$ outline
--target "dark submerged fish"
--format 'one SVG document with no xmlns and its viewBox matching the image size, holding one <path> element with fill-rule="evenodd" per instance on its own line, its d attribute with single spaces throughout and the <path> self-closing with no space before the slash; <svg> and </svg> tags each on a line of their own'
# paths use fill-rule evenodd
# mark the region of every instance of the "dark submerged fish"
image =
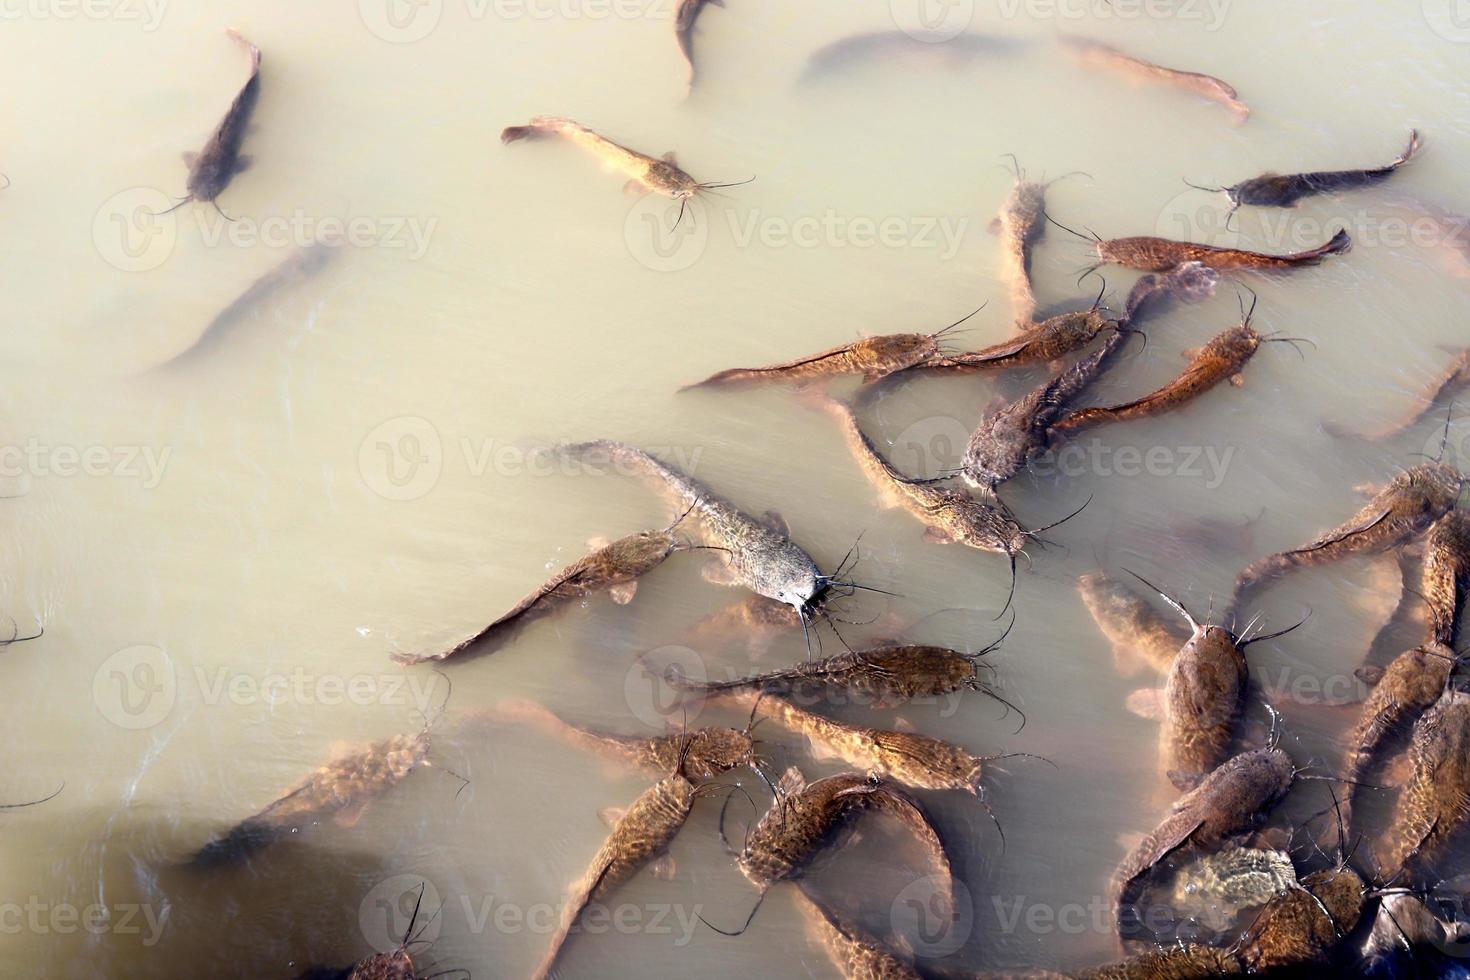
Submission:
<svg viewBox="0 0 1470 980">
<path fill-rule="evenodd" d="M 186 185 L 187 195 L 175 208 L 191 201 L 211 202 L 218 208 L 217 199 L 236 174 L 249 165 L 240 153 L 248 122 L 259 96 L 260 49 L 231 28 L 226 33 L 245 49 L 249 58 L 249 76 L 204 147 L 197 153 L 186 153 L 184 159 L 190 170 Z"/>
<path fill-rule="evenodd" d="M 704 6 L 710 4 L 722 7 L 726 6 L 724 0 L 680 0 L 674 16 L 674 32 L 680 51 L 688 65 L 689 71 L 688 87 L 692 90 L 696 79 L 696 69 L 693 53 L 693 36 L 695 24 Z"/>
<path fill-rule="evenodd" d="M 1402 154 L 1387 165 L 1366 169 L 1303 173 L 1288 175 L 1268 173 L 1228 187 L 1198 189 L 1226 193 L 1234 210 L 1242 206 L 1278 207 L 1283 208 L 1293 207 L 1304 198 L 1320 194 L 1365 187 L 1385 180 L 1411 159 L 1418 151 L 1420 144 L 1418 130 L 1411 130 L 1407 147 Z"/>
</svg>

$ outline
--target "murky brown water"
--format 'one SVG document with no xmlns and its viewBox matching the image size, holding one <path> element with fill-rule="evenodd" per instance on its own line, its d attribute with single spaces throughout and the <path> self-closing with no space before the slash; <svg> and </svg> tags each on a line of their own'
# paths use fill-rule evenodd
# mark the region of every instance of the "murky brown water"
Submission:
<svg viewBox="0 0 1470 980">
<path fill-rule="evenodd" d="M 907 514 L 879 510 L 829 421 L 780 390 L 674 393 L 712 370 L 784 359 L 876 332 L 936 329 L 989 301 L 962 339 L 977 347 L 1006 335 L 1006 293 L 987 223 L 1009 186 L 1007 152 L 1034 174 L 1085 170 L 1049 192 L 1055 218 L 1109 236 L 1155 233 L 1225 242 L 1221 202 L 1182 185 L 1390 160 L 1416 125 L 1426 151 L 1384 189 L 1237 216 L 1240 243 L 1271 251 L 1314 244 L 1345 224 L 1358 242 L 1350 255 L 1286 277 L 1254 277 L 1258 326 L 1316 343 L 1263 348 L 1239 390 L 1222 388 L 1176 416 L 1096 430 L 1054 471 L 1020 478 L 1005 491 L 1024 520 L 1040 525 L 1093 500 L 1019 579 L 1014 632 L 988 661 L 1019 716 L 979 694 L 898 712 L 916 727 L 982 753 L 1037 752 L 1057 765 L 1010 759 L 989 787 L 1006 845 L 971 798 L 925 796 L 972 902 L 960 931 L 936 935 L 915 909 L 926 895 L 920 856 L 875 830 L 816 874 L 869 924 L 965 967 L 1069 966 L 1111 955 L 1111 925 L 1095 916 L 1127 835 L 1149 829 L 1168 800 L 1155 774 L 1156 726 L 1124 711 L 1130 690 L 1076 595 L 1076 576 L 1104 562 L 1159 578 L 1201 613 L 1251 557 L 1301 542 L 1359 507 L 1355 484 L 1383 481 L 1439 439 L 1432 420 L 1380 447 L 1330 438 L 1323 421 L 1363 426 L 1399 408 L 1465 336 L 1466 271 L 1413 202 L 1467 212 L 1469 30 L 1448 5 L 1345 3 L 974 4 L 970 31 L 1009 40 L 965 61 L 920 51 L 802 76 L 808 54 L 845 35 L 913 22 L 905 3 L 707 7 L 695 39 L 701 84 L 687 100 L 667 2 L 616 6 L 375 0 L 333 5 L 27 0 L 0 9 L 6 146 L 0 157 L 8 384 L 0 413 L 8 537 L 0 611 L 46 636 L 6 649 L 5 802 L 60 796 L 6 816 L 0 931 L 7 976 L 290 976 L 313 964 L 346 964 L 396 940 L 423 880 L 433 963 L 482 977 L 525 975 L 543 952 L 555 905 L 606 835 L 597 810 L 631 801 L 649 781 L 557 741 L 475 715 L 506 697 L 538 698 L 572 720 L 630 734 L 684 721 L 636 665 L 695 656 L 713 675 L 799 660 L 801 637 L 782 636 L 754 664 L 741 643 L 690 637 L 698 619 L 742 596 L 701 581 L 698 556 L 676 555 L 620 607 L 601 596 L 527 630 L 503 652 L 447 669 L 454 691 L 434 733 L 433 768 L 417 770 L 349 827 L 326 823 L 268 850 L 248 867 L 202 874 L 173 866 L 345 747 L 420 728 L 448 693 L 437 675 L 388 661 L 458 641 L 583 550 L 586 538 L 667 524 L 668 509 L 634 481 L 550 469 L 531 450 L 564 438 L 617 437 L 657 450 L 754 513 L 775 508 L 828 571 L 863 534 L 859 581 L 902 594 L 848 601 L 851 643 L 903 626 L 903 637 L 977 650 L 997 638 L 1008 570 L 994 555 L 926 545 Z M 644 876 L 617 895 L 621 919 L 567 949 L 565 976 L 835 975 L 779 888 L 743 938 L 717 936 L 695 914 L 731 929 L 756 897 L 722 851 L 718 800 L 702 802 L 676 843 L 673 881 Z M 1304 698 L 1349 693 L 1384 586 L 1368 563 L 1350 564 L 1291 578 L 1260 604 L 1274 627 L 1314 610 L 1309 626 L 1250 652 L 1256 678 Z M 1035 373 L 908 383 L 870 408 L 863 422 L 905 470 L 951 467 L 982 407 L 1039 379 Z M 675 236 L 658 231 L 663 206 L 619 194 L 620 182 L 566 144 L 500 146 L 498 130 L 539 113 L 566 114 L 709 181 L 757 180 L 703 201 Z M 198 148 L 241 81 L 244 61 L 222 32 L 233 24 L 262 47 L 265 63 L 247 170 L 219 201 L 149 218 L 184 192 L 180 151 Z M 1061 30 L 1231 80 L 1255 114 L 1239 129 L 1217 105 L 1078 68 L 1049 42 Z M 1238 320 L 1236 288 L 1201 305 L 1173 308 L 1101 386 L 1100 400 L 1147 390 L 1178 371 L 1180 353 Z M 326 264 L 228 318 L 188 362 L 154 373 L 258 278 L 319 236 L 348 238 Z M 1050 228 L 1034 267 L 1044 310 L 1090 300 L 1086 244 Z M 1341 711 L 1288 711 L 1292 754 L 1332 758 Z M 764 727 L 762 752 L 820 775 L 797 741 Z M 893 715 L 833 704 L 842 717 L 889 722 Z M 1398 623 L 1379 650 L 1399 649 L 1417 629 Z M 1133 276 L 1105 269 L 1119 306 Z M 1319 810 L 1323 794 L 1304 790 L 1292 810 Z M 1449 453 L 1465 461 L 1465 428 L 1454 427 Z M 737 795 L 731 832 L 751 814 Z"/>
</svg>

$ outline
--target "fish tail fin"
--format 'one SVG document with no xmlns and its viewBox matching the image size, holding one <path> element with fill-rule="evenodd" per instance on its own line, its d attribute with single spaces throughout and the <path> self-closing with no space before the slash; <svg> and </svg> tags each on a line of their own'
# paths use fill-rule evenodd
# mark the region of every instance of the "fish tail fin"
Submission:
<svg viewBox="0 0 1470 980">
<path fill-rule="evenodd" d="M 1324 248 L 1323 254 L 1328 255 L 1344 254 L 1352 248 L 1352 238 L 1344 227 L 1337 232 Z"/>
<path fill-rule="evenodd" d="M 1406 163 L 1417 154 L 1422 145 L 1419 133 L 1417 129 L 1411 129 L 1409 136 L 1409 141 L 1405 150 L 1392 165 L 1396 168 Z"/>
<path fill-rule="evenodd" d="M 261 61 L 261 53 L 259 48 L 240 33 L 237 29 L 231 27 L 226 30 L 227 35 L 245 48 L 250 58 L 252 74 L 258 71 Z"/>
</svg>

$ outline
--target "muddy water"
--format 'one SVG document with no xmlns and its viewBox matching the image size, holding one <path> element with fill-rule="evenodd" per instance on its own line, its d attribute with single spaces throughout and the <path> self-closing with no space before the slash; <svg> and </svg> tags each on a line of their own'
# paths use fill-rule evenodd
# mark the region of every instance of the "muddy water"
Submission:
<svg viewBox="0 0 1470 980">
<path fill-rule="evenodd" d="M 11 708 L 0 721 L 11 759 L 3 800 L 57 799 L 6 815 L 3 954 L 13 976 L 290 976 L 313 964 L 346 964 L 400 938 L 422 881 L 433 963 L 487 977 L 527 973 L 544 949 L 553 907 L 604 838 L 597 810 L 631 801 L 651 779 L 480 713 L 506 697 L 538 698 L 578 722 L 633 733 L 735 717 L 673 707 L 636 665 L 680 659 L 718 675 L 800 659 L 800 637 L 781 637 L 754 662 L 742 642 L 690 637 L 694 622 L 741 596 L 701 581 L 698 556 L 680 554 L 645 580 L 630 606 L 597 597 L 446 675 L 394 668 L 389 653 L 430 651 L 466 636 L 584 548 L 585 539 L 667 524 L 670 509 L 629 479 L 550 468 L 534 449 L 565 438 L 617 437 L 658 449 L 754 513 L 776 508 L 827 571 L 863 536 L 858 581 L 901 594 L 845 602 L 850 642 L 890 635 L 978 650 L 997 636 L 1008 573 L 995 556 L 926 545 L 909 516 L 879 510 L 828 420 L 781 391 L 674 393 L 712 370 L 788 358 L 872 332 L 935 329 L 988 302 L 961 339 L 977 347 L 1006 335 L 1006 290 L 987 223 L 1010 184 L 1001 156 L 1013 152 L 1031 174 L 1087 171 L 1051 189 L 1056 219 L 1107 236 L 1158 233 L 1285 252 L 1347 226 L 1358 244 L 1348 256 L 1286 277 L 1254 277 L 1257 326 L 1315 342 L 1263 347 L 1238 390 L 1222 388 L 1176 416 L 1095 431 L 1069 457 L 1006 488 L 1020 515 L 1039 525 L 1093 501 L 1020 576 L 1015 630 L 987 661 L 1019 716 L 980 694 L 903 710 L 904 720 L 981 753 L 1037 752 L 1057 765 L 1011 759 L 989 785 L 1006 844 L 970 798 L 926 797 L 972 902 L 958 932 L 934 932 L 921 856 L 874 829 L 816 876 L 870 926 L 964 967 L 1075 966 L 1110 954 L 1110 926 L 1095 915 L 1127 835 L 1148 829 L 1169 800 L 1155 771 L 1156 728 L 1122 706 L 1147 677 L 1120 678 L 1075 592 L 1076 577 L 1102 563 L 1159 578 L 1202 615 L 1251 557 L 1303 541 L 1358 507 L 1355 485 L 1385 480 L 1438 438 L 1431 420 L 1383 446 L 1332 439 L 1322 422 L 1366 426 L 1399 409 L 1464 336 L 1465 269 L 1419 206 L 1470 211 L 1459 177 L 1470 154 L 1470 110 L 1461 91 L 1470 34 L 1443 3 L 1248 5 L 974 5 L 969 31 L 1002 41 L 958 59 L 943 45 L 806 71 L 810 53 L 843 36 L 914 22 L 904 4 L 708 7 L 698 22 L 699 85 L 691 97 L 663 6 L 237 3 L 75 6 L 38 0 L 5 8 L 3 210 L 6 485 L 2 612 L 46 636 L 3 652 Z M 640 878 L 617 896 L 622 918 L 573 941 L 565 975 L 834 974 L 779 889 L 743 938 L 717 936 L 694 916 L 733 928 L 755 899 L 718 841 L 719 798 L 701 803 L 675 846 L 675 879 Z M 448 696 L 431 759 L 348 827 L 329 821 L 267 851 L 248 867 L 201 874 L 175 865 L 339 751 L 421 728 Z M 1307 702 L 1348 693 L 1391 585 L 1370 562 L 1288 579 L 1260 602 L 1273 627 L 1314 611 L 1309 626 L 1250 652 L 1258 678 Z M 892 389 L 863 416 L 899 465 L 919 473 L 952 466 L 980 410 L 1040 376 L 922 380 Z M 498 130 L 540 113 L 568 114 L 655 156 L 669 150 L 701 181 L 757 180 L 703 199 L 672 233 L 663 204 L 620 194 L 620 179 L 562 143 L 499 145 Z M 1413 126 L 1425 133 L 1425 153 L 1387 187 L 1222 223 L 1221 201 L 1182 185 L 1390 160 Z M 243 78 L 234 25 L 265 52 L 250 168 L 219 199 L 154 218 L 184 193 L 182 151 L 199 147 Z M 1060 30 L 1231 80 L 1255 114 L 1237 129 L 1220 106 L 1080 68 L 1050 43 Z M 1101 400 L 1146 391 L 1178 370 L 1180 353 L 1237 321 L 1237 289 L 1228 284 L 1208 303 L 1171 309 L 1102 385 Z M 1035 261 L 1045 311 L 1091 299 L 1086 243 L 1051 228 Z M 251 284 L 317 238 L 340 242 L 326 263 L 224 318 L 190 359 L 161 371 Z M 1292 753 L 1333 757 L 1340 710 L 1288 705 Z M 762 730 L 763 753 L 820 774 L 795 740 Z M 1401 620 L 1379 644 L 1380 657 L 1410 642 L 1418 627 Z M 1105 269 L 1110 297 L 1119 307 L 1133 274 Z M 852 720 L 893 720 L 860 707 L 826 705 Z M 735 836 L 751 811 L 737 794 L 727 820 Z M 1448 452 L 1463 461 L 1465 428 L 1454 427 Z"/>
</svg>

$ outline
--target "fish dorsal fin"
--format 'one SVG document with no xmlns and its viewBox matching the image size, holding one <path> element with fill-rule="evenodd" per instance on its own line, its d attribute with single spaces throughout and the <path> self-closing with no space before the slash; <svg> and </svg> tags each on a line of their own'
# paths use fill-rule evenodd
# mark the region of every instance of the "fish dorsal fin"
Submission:
<svg viewBox="0 0 1470 980">
<path fill-rule="evenodd" d="M 800 794 L 806 787 L 806 779 L 798 767 L 792 766 L 785 771 L 777 782 L 776 787 L 779 796 L 784 799 Z"/>
<path fill-rule="evenodd" d="M 948 532 L 942 528 L 933 525 L 926 527 L 922 537 L 924 541 L 928 543 L 939 544 L 949 544 L 954 542 L 954 537 Z"/>
<path fill-rule="evenodd" d="M 772 510 L 766 510 L 761 518 L 761 522 L 770 529 L 783 536 L 789 537 L 789 526 L 783 517 L 778 511 Z"/>
<path fill-rule="evenodd" d="M 1144 688 L 1133 691 L 1126 699 L 1125 706 L 1129 712 L 1141 718 L 1156 721 L 1161 721 L 1165 718 L 1164 690 L 1157 688 Z"/>
<path fill-rule="evenodd" d="M 599 551 L 610 545 L 612 541 L 607 535 L 596 535 L 586 539 L 586 546 L 593 551 Z"/>
<path fill-rule="evenodd" d="M 916 726 L 908 719 L 904 717 L 898 717 L 893 724 L 894 731 L 907 734 L 916 732 Z"/>
<path fill-rule="evenodd" d="M 672 166 L 679 167 L 675 151 L 670 151 L 663 154 L 661 159 Z"/>
<path fill-rule="evenodd" d="M 609 806 L 598 811 L 598 817 L 608 828 L 615 828 L 627 814 L 627 808 L 619 806 Z"/>
<path fill-rule="evenodd" d="M 199 155 L 197 151 L 184 151 L 181 155 L 186 167 L 192 168 L 198 159 Z"/>
</svg>

